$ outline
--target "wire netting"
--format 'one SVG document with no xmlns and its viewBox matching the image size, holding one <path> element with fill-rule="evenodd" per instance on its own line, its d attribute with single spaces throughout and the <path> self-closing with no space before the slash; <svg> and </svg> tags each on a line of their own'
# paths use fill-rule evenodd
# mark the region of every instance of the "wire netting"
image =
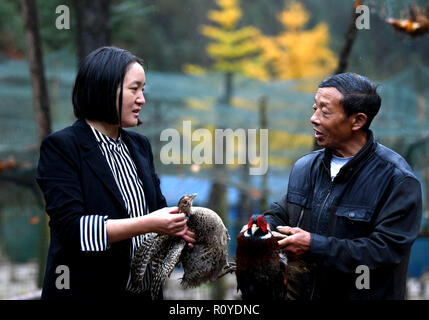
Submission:
<svg viewBox="0 0 429 320">
<path fill-rule="evenodd" d="M 268 203 L 278 199 L 285 193 L 291 166 L 299 158 L 313 149 L 313 134 L 310 119 L 317 81 L 306 82 L 288 81 L 261 82 L 237 76 L 233 80 L 233 95 L 229 106 L 222 102 L 224 75 L 217 73 L 195 76 L 159 72 L 148 70 L 145 91 L 146 103 L 141 113 L 142 126 L 130 129 L 147 135 L 152 144 L 157 171 L 161 178 L 161 186 L 169 205 L 175 205 L 181 195 L 197 192 L 196 205 L 205 205 L 209 196 L 214 176 L 214 166 L 210 164 L 196 164 L 192 161 L 188 164 L 183 164 L 184 154 L 179 154 L 180 164 L 166 164 L 161 161 L 160 154 L 168 142 L 160 139 L 162 132 L 169 128 L 179 133 L 181 146 L 187 138 L 191 145 L 191 151 L 202 142 L 192 136 L 197 129 L 206 129 L 213 137 L 215 129 L 247 130 L 269 128 L 268 170 L 266 175 L 249 176 L 249 167 L 256 167 L 246 159 L 248 166 L 237 163 L 226 165 L 229 209 L 227 222 L 233 239 L 244 218 L 238 214 L 238 206 L 241 200 L 240 192 L 244 190 L 251 195 L 253 212 L 247 212 L 245 219 L 262 207 L 259 202 L 265 184 L 268 189 Z M 15 160 L 16 166 L 0 174 L 0 298 L 38 289 L 37 281 L 40 238 L 44 228 L 43 211 L 34 183 L 34 175 L 38 157 L 38 147 L 28 65 L 25 61 L 8 60 L 0 62 L 0 161 Z M 429 103 L 429 70 L 421 66 L 412 66 L 387 79 L 379 79 L 382 107 L 372 126 L 376 139 L 407 157 L 422 182 L 426 201 L 428 159 Z M 71 92 L 76 72 L 76 61 L 61 51 L 46 57 L 46 74 L 49 93 L 53 131 L 58 130 L 72 124 L 75 120 L 72 109 Z M 234 144 L 235 160 L 240 147 L 247 152 L 248 144 Z M 191 135 L 184 128 L 184 121 L 191 121 Z M 22 271 L 26 276 L 18 275 Z"/>
</svg>

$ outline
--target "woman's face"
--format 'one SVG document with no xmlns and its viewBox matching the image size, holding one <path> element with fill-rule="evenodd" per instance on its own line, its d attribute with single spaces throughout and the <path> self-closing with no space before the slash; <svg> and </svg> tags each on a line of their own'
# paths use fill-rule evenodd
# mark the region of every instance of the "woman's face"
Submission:
<svg viewBox="0 0 429 320">
<path fill-rule="evenodd" d="M 122 127 L 132 127 L 137 125 L 138 123 L 139 112 L 141 111 L 141 107 L 145 104 L 145 99 L 143 94 L 145 83 L 145 73 L 143 67 L 139 63 L 135 62 L 129 66 L 128 70 L 125 75 L 123 83 L 122 102 L 122 116 L 121 114 Z M 118 100 L 119 98 L 119 88 L 118 90 Z"/>
</svg>

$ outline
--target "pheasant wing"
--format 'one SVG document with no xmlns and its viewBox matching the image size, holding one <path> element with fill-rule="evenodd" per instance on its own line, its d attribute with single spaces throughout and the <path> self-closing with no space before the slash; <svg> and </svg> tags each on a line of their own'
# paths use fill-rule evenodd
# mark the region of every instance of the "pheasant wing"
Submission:
<svg viewBox="0 0 429 320">
<path fill-rule="evenodd" d="M 195 232 L 195 237 L 196 241 L 193 248 L 185 248 L 180 259 L 184 269 L 184 273 L 181 284 L 185 287 L 195 287 L 200 285 L 205 282 L 217 280 L 223 268 L 227 265 L 227 261 L 229 237 L 228 231 L 218 214 L 209 208 L 199 207 L 192 207 L 188 221 L 188 227 Z"/>
<path fill-rule="evenodd" d="M 146 238 L 142 245 L 137 248 L 134 254 L 134 256 L 131 262 L 131 286 L 130 290 L 134 292 L 140 293 L 144 290 L 143 285 L 144 274 L 145 274 L 148 264 L 150 263 L 155 252 L 162 240 L 158 234 L 154 233 L 150 233 L 146 235 Z"/>
<path fill-rule="evenodd" d="M 186 242 L 182 239 L 177 237 L 173 238 L 173 237 L 164 236 L 163 240 L 156 255 L 153 256 L 152 261 L 153 277 L 151 285 L 151 291 L 152 299 L 156 299 L 158 295 L 160 288 L 165 282 L 178 262 L 181 254 L 186 244 Z"/>
</svg>

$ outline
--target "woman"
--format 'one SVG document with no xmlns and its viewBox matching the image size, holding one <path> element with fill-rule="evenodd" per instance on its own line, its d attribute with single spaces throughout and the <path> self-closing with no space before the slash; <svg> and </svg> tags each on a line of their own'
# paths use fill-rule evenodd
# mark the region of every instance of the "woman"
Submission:
<svg viewBox="0 0 429 320">
<path fill-rule="evenodd" d="M 160 189 L 160 182 L 155 172 L 150 144 L 146 136 L 122 129 L 140 124 L 139 113 L 145 102 L 143 92 L 145 85 L 145 74 L 142 61 L 127 51 L 113 47 L 102 47 L 89 54 L 78 71 L 73 91 L 74 113 L 78 120 L 71 126 L 50 135 L 42 142 L 37 173 L 37 181 L 45 197 L 46 211 L 50 218 L 49 222 L 51 239 L 42 294 L 42 299 L 147 298 L 151 298 L 148 293 L 138 295 L 128 291 L 130 276 L 130 262 L 135 250 L 144 240 L 144 234 L 151 232 L 183 237 L 192 246 L 194 235 L 186 226 L 185 214 L 177 214 L 177 208 L 168 208 Z M 151 268 L 147 270 L 144 286 L 148 288 L 151 280 Z"/>
</svg>

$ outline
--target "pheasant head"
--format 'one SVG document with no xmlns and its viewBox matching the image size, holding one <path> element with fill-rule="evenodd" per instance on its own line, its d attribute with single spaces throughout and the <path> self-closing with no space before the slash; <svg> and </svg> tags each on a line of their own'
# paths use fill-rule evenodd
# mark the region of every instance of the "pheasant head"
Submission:
<svg viewBox="0 0 429 320">
<path fill-rule="evenodd" d="M 196 192 L 195 194 L 189 195 L 185 195 L 181 197 L 178 203 L 179 213 L 185 213 L 187 216 L 189 213 L 190 209 L 192 205 L 193 199 L 197 196 Z"/>
<path fill-rule="evenodd" d="M 258 238 L 266 237 L 270 237 L 269 232 L 268 225 L 264 217 L 265 216 L 261 216 L 253 215 L 252 216 L 248 224 L 248 227 L 246 233 L 245 231 L 245 236 L 248 237 L 260 237 Z"/>
</svg>

